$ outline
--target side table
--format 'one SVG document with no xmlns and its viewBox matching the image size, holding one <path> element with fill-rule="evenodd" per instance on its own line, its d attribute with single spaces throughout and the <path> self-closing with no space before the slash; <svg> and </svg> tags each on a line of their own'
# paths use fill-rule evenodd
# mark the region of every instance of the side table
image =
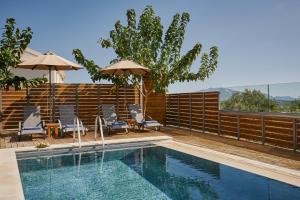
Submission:
<svg viewBox="0 0 300 200">
<path fill-rule="evenodd" d="M 136 121 L 133 119 L 127 119 L 124 121 L 126 121 L 130 128 L 134 130 L 135 129 Z"/>
<path fill-rule="evenodd" d="M 51 136 L 51 129 L 54 129 L 55 136 L 57 139 L 58 135 L 58 130 L 60 126 L 59 127 L 59 123 L 48 123 L 47 125 L 46 123 L 48 137 L 50 138 Z"/>
</svg>

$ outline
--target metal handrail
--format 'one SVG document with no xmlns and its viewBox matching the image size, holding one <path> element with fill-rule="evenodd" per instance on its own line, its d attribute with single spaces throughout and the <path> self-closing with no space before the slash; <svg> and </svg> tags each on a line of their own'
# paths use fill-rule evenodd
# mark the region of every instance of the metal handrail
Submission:
<svg viewBox="0 0 300 200">
<path fill-rule="evenodd" d="M 73 140 L 75 143 L 75 137 L 76 139 L 75 132 L 76 127 L 77 129 L 78 140 L 79 148 L 81 148 L 81 142 L 80 127 L 80 121 L 78 117 L 74 117 L 73 130 Z M 83 135 L 84 133 L 84 127 L 83 129 Z"/>
<path fill-rule="evenodd" d="M 95 141 L 97 137 L 98 124 L 99 126 L 100 132 L 102 143 L 103 149 L 104 147 L 104 143 L 103 128 L 102 121 L 100 116 L 98 115 L 95 120 Z"/>
</svg>

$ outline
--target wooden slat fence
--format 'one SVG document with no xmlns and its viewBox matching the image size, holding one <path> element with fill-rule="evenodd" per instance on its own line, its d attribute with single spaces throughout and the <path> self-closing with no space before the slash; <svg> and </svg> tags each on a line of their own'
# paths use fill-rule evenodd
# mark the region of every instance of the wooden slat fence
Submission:
<svg viewBox="0 0 300 200">
<path fill-rule="evenodd" d="M 234 138 L 259 142 L 263 144 L 268 144 L 282 147 L 297 150 L 300 146 L 300 117 L 298 116 L 280 114 L 270 113 L 252 113 L 240 112 L 220 111 L 220 134 L 223 136 L 229 136 Z"/>
<path fill-rule="evenodd" d="M 163 124 L 165 124 L 166 105 L 166 99 L 165 94 L 157 93 L 156 93 L 148 96 L 148 100 L 146 112 L 146 116 L 147 115 Z"/>
<path fill-rule="evenodd" d="M 232 137 L 238 139 L 258 142 L 296 150 L 300 148 L 300 117 L 282 114 L 233 112 L 219 110 L 219 92 L 196 92 L 198 93 L 160 94 L 153 94 L 150 99 L 147 106 L 148 112 L 152 117 L 167 125 L 169 125 L 192 129 L 227 137 Z M 126 105 L 139 102 L 138 91 L 132 88 L 120 88 L 119 95 L 112 89 L 113 85 L 109 84 L 55 84 L 54 90 L 55 94 L 55 116 L 57 120 L 59 116 L 59 105 L 66 104 L 74 105 L 76 111 L 86 126 L 93 130 L 95 117 L 102 112 L 99 105 L 107 103 L 119 105 L 118 110 L 120 119 L 130 118 L 130 116 Z M 25 90 L 16 91 L 12 90 L 8 91 L 2 91 L 1 99 L 2 117 L 2 129 L 16 129 L 18 126 L 18 122 L 23 120 L 23 105 L 40 105 L 43 120 L 48 121 L 50 117 L 49 86 L 46 84 L 38 87 Z"/>
<path fill-rule="evenodd" d="M 164 93 L 151 93 L 148 97 L 148 101 L 146 111 L 146 115 L 149 116 L 154 119 L 165 125 L 166 121 L 166 94 Z M 151 77 L 143 77 L 144 85 L 148 89 L 152 87 L 152 84 Z"/>
<path fill-rule="evenodd" d="M 113 85 L 109 84 L 54 84 L 55 98 L 55 119 L 59 119 L 59 105 L 74 105 L 75 111 L 82 120 L 85 125 L 92 129 L 94 128 L 94 122 L 95 118 L 99 113 L 101 116 L 101 109 L 99 105 L 104 104 L 113 104 L 117 105 L 117 100 L 119 106 L 118 108 L 119 116 L 122 120 L 130 116 L 126 105 L 133 103 L 138 103 L 138 92 L 134 89 L 130 87 L 128 88 L 119 88 L 119 94 L 117 95 L 115 90 L 112 90 Z M 18 122 L 23 120 L 23 105 L 37 105 L 41 106 L 41 111 L 42 119 L 48 122 L 50 119 L 49 85 L 45 84 L 45 85 L 41 85 L 35 88 L 26 89 L 18 91 L 11 90 L 7 91 L 2 91 L 2 125 L 3 129 L 16 129 L 18 126 Z"/>
<path fill-rule="evenodd" d="M 219 136 L 230 137 L 242 140 L 252 141 L 296 150 L 300 148 L 300 116 L 270 113 L 254 113 L 223 111 L 219 109 L 219 93 L 215 92 L 199 92 L 197 93 L 189 93 L 167 94 L 166 99 L 167 104 L 166 115 L 166 125 L 170 125 L 185 128 L 196 130 L 208 133 L 218 134 Z"/>
<path fill-rule="evenodd" d="M 218 132 L 218 123 L 219 97 L 219 93 L 215 92 L 200 92 L 196 93 L 187 93 L 171 94 L 167 94 L 166 99 L 166 124 L 181 127 L 199 130 L 205 131 Z"/>
</svg>

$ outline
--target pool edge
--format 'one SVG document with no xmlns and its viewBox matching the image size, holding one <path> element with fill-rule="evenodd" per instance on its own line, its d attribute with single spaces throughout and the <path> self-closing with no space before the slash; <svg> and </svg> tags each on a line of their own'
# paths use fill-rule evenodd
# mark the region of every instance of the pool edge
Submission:
<svg viewBox="0 0 300 200">
<path fill-rule="evenodd" d="M 0 199 L 11 200 L 23 200 L 25 199 L 19 171 L 16 157 L 15 150 L 11 149 L 3 149 L 1 150 L 0 151 L 0 182 L 0 195 L 1 193 Z"/>
<path fill-rule="evenodd" d="M 250 159 L 243 157 L 221 152 L 210 149 L 189 144 L 176 141 L 170 141 L 172 142 L 164 143 L 160 144 L 160 146 L 166 147 L 174 150 L 189 154 L 194 156 L 212 161 L 252 173 L 256 174 L 292 185 L 300 187 L 300 171 L 278 166 L 255 160 Z"/>
<path fill-rule="evenodd" d="M 36 147 L 18 147 L 20 148 L 0 149 L 0 181 L 0 200 L 4 199 L 7 200 L 24 200 L 25 198 L 24 194 L 17 161 L 16 153 L 20 152 L 33 151 L 37 151 Z M 167 136 L 154 136 L 152 137 L 143 137 L 137 138 L 119 139 L 107 140 L 103 143 L 106 145 L 115 144 L 123 144 L 137 142 L 146 142 L 157 143 L 172 141 L 174 138 Z M 48 147 L 44 150 L 48 150 L 60 148 L 78 148 L 78 143 L 67 143 L 63 144 L 55 144 Z M 87 146 L 91 146 L 102 145 L 102 141 L 90 141 L 88 142 L 82 142 L 82 147 Z"/>
<path fill-rule="evenodd" d="M 253 160 L 243 157 L 225 153 L 206 148 L 180 142 L 174 141 L 172 137 L 166 136 L 155 136 L 149 137 L 123 139 L 107 140 L 104 144 L 115 144 L 113 145 L 140 142 L 150 142 L 154 144 L 172 149 L 198 157 L 206 159 L 232 167 L 244 170 L 256 174 L 276 180 L 299 187 L 300 187 L 300 171 L 265 163 L 260 161 Z M 36 147 L 20 147 L 22 148 L 2 149 L 0 151 L 0 180 L 1 178 L 0 187 L 0 199 L 18 199 L 22 200 L 25 199 L 16 157 L 16 152 L 37 151 Z M 62 144 L 52 145 L 45 150 L 49 150 L 59 148 L 78 148 L 78 144 L 74 143 L 68 143 L 66 144 Z M 82 143 L 82 146 L 102 145 L 102 141 L 95 141 L 91 142 L 86 142 Z"/>
</svg>

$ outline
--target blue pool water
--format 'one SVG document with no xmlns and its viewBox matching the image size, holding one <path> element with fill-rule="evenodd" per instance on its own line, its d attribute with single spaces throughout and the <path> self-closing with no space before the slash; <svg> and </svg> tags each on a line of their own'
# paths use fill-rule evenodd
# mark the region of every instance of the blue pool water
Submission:
<svg viewBox="0 0 300 200">
<path fill-rule="evenodd" d="M 184 200 L 193 199 L 224 199 L 228 200 L 237 199 L 246 199 L 300 200 L 300 188 L 227 166 L 214 162 L 196 157 L 173 150 L 161 147 L 148 147 L 143 148 L 101 152 L 85 153 L 70 155 L 54 156 L 29 159 L 19 159 L 18 162 L 24 193 L 26 199 L 44 200 L 49 199 L 86 199 L 90 200 L 99 199 L 117 200 L 118 199 L 124 200 L 137 199 L 146 200 L 151 199 L 155 200 L 164 199 Z"/>
</svg>

